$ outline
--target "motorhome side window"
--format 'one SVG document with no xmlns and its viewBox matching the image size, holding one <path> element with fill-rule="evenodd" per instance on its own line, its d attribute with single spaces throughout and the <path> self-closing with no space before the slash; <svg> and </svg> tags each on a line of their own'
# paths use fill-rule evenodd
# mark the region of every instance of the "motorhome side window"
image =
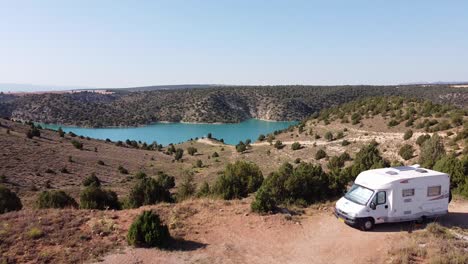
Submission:
<svg viewBox="0 0 468 264">
<path fill-rule="evenodd" d="M 427 192 L 427 196 L 431 197 L 432 196 L 437 196 L 441 194 L 441 186 L 430 186 L 429 188 L 428 186 Z"/>
<path fill-rule="evenodd" d="M 415 192 L 415 189 L 403 189 L 402 194 L 403 198 L 404 197 L 414 196 Z"/>
</svg>

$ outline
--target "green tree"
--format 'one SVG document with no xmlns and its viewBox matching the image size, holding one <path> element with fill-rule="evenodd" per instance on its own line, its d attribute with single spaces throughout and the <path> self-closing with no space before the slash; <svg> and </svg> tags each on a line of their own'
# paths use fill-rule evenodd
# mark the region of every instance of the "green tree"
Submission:
<svg viewBox="0 0 468 264">
<path fill-rule="evenodd" d="M 245 142 L 241 141 L 236 145 L 236 151 L 240 153 L 242 153 L 246 151 L 247 147 L 244 143 Z"/>
<path fill-rule="evenodd" d="M 71 197 L 63 191 L 59 190 L 55 191 L 45 191 L 41 192 L 37 200 L 36 201 L 36 207 L 40 209 L 51 208 L 66 208 L 68 207 L 77 208 L 78 206 L 77 202 Z"/>
<path fill-rule="evenodd" d="M 445 155 L 445 149 L 443 144 L 438 134 L 434 134 L 431 138 L 425 141 L 421 147 L 421 151 L 419 159 L 419 163 L 420 163 L 422 167 L 428 168 L 432 168 L 437 161 Z"/>
<path fill-rule="evenodd" d="M 222 174 L 218 176 L 213 189 L 214 193 L 226 200 L 242 198 L 247 196 L 250 193 L 255 192 L 259 188 L 263 181 L 263 175 L 259 167 L 255 164 L 250 162 L 242 161 L 236 161 L 235 163 L 231 163 L 227 164 Z"/>
<path fill-rule="evenodd" d="M 98 187 L 92 186 L 88 186 L 81 192 L 80 197 L 80 208 L 85 209 L 96 209 L 100 210 L 109 209 L 120 209 L 120 204 L 116 193 L 110 190 L 104 190 Z"/>
</svg>

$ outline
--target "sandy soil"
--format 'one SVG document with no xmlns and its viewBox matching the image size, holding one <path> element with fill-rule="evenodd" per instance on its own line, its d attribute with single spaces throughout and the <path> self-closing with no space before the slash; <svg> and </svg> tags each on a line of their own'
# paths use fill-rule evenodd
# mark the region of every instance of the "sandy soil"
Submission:
<svg viewBox="0 0 468 264">
<path fill-rule="evenodd" d="M 186 227 L 194 225 L 193 229 L 185 236 L 187 247 L 179 250 L 169 251 L 164 251 L 156 249 L 126 248 L 121 252 L 106 256 L 103 263 L 278 263 L 384 263 L 391 260 L 387 253 L 393 243 L 398 243 L 399 239 L 416 229 L 424 227 L 408 223 L 396 224 L 386 224 L 377 226 L 373 232 L 365 232 L 352 228 L 337 220 L 332 214 L 330 207 L 309 211 L 299 218 L 282 215 L 262 216 L 248 213 L 248 205 L 238 205 L 225 207 L 214 214 L 202 210 L 188 219 Z M 443 225 L 468 227 L 468 201 L 456 201 L 451 203 L 450 208 L 451 214 L 439 220 Z"/>
</svg>

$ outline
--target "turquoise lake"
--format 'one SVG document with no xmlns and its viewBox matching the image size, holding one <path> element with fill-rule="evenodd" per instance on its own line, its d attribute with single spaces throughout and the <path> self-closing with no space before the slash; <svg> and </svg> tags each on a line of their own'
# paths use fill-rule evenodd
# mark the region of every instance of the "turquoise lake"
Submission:
<svg viewBox="0 0 468 264">
<path fill-rule="evenodd" d="M 51 124 L 41 124 L 43 127 L 56 130 L 60 127 L 66 132 L 72 132 L 78 135 L 104 140 L 108 138 L 113 141 L 124 141 L 127 139 L 151 143 L 156 140 L 158 144 L 167 145 L 170 143 L 180 143 L 196 137 L 206 137 L 208 133 L 212 133 L 212 136 L 219 139 L 223 139 L 226 144 L 236 144 L 247 139 L 256 140 L 260 134 L 266 134 L 289 127 L 289 126 L 299 123 L 295 121 L 286 121 L 272 122 L 255 119 L 250 119 L 243 122 L 231 124 L 196 124 L 174 123 L 157 123 L 140 127 L 98 128 L 90 128 L 63 126 Z"/>
</svg>

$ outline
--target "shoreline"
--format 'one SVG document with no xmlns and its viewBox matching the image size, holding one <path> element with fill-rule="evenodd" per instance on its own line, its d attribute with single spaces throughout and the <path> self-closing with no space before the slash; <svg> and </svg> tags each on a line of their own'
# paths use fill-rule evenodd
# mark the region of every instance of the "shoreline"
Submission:
<svg viewBox="0 0 468 264">
<path fill-rule="evenodd" d="M 134 128 L 145 127 L 153 125 L 162 124 L 176 124 L 199 125 L 222 125 L 239 124 L 253 119 L 261 121 L 274 123 L 283 122 L 301 122 L 297 120 L 271 120 L 256 118 L 249 118 L 251 119 L 246 119 L 239 122 L 231 122 L 227 123 L 219 122 L 215 122 L 211 123 L 207 122 L 191 122 L 181 121 L 177 122 L 167 121 L 159 121 L 151 123 L 134 126 L 106 126 L 102 127 L 82 126 L 63 124 L 50 123 L 38 122 L 33 121 L 33 123 L 38 124 L 42 126 L 55 126 L 65 128 L 75 128 L 98 129 L 103 129 L 126 128 Z M 11 119 L 17 121 L 26 122 L 26 121 L 18 119 Z"/>
</svg>

